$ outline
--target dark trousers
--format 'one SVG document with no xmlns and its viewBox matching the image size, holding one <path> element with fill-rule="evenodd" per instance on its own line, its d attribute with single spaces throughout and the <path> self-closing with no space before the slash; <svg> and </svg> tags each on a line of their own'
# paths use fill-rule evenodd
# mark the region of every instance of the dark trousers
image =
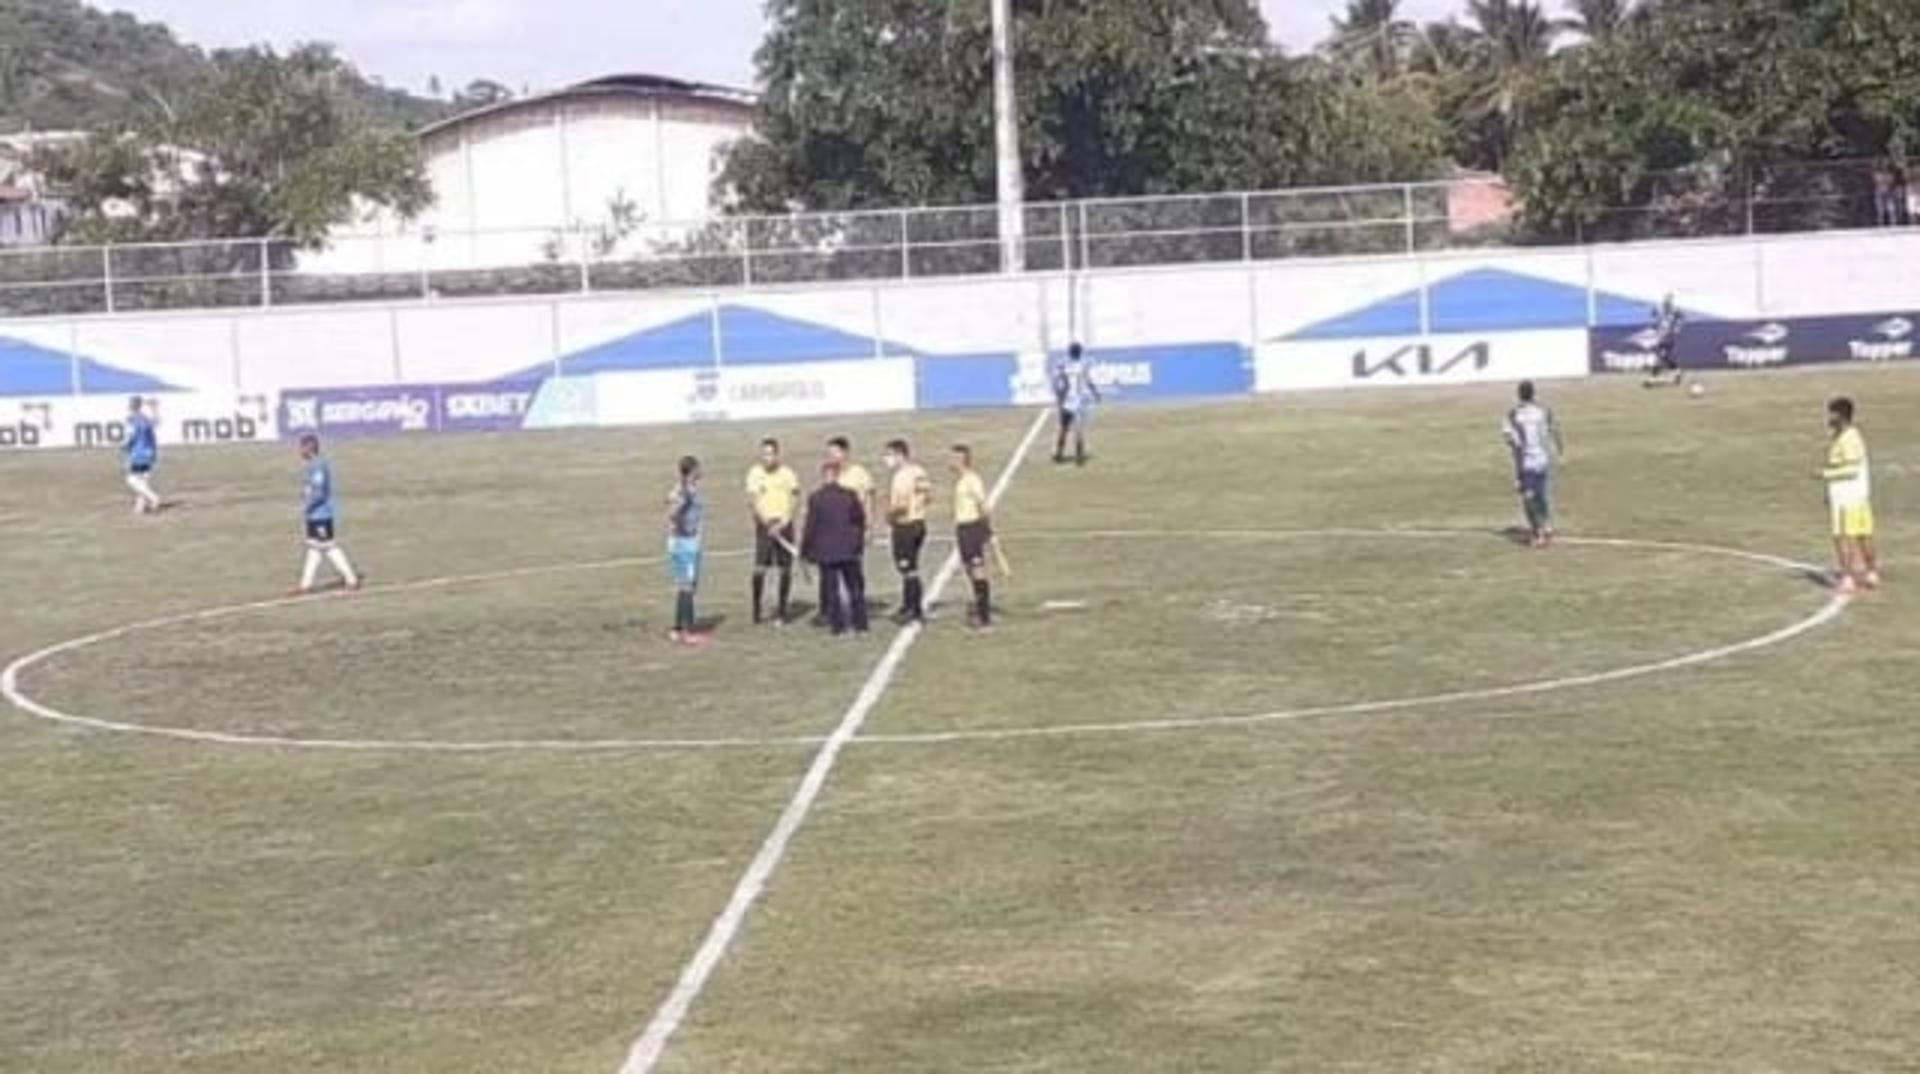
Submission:
<svg viewBox="0 0 1920 1074">
<path fill-rule="evenodd" d="M 863 563 L 858 559 L 821 565 L 821 581 L 825 605 L 824 612 L 834 633 L 844 633 L 850 625 L 853 630 L 863 632 L 869 629 L 866 601 L 866 586 Z"/>
</svg>

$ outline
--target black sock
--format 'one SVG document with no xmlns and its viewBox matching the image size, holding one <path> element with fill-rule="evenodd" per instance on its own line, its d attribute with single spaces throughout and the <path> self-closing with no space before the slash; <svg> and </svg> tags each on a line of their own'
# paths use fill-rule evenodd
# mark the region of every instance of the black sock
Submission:
<svg viewBox="0 0 1920 1074">
<path fill-rule="evenodd" d="M 920 579 L 917 574 L 908 576 L 904 583 L 904 603 L 907 614 L 915 618 L 923 618 L 922 599 L 922 588 Z"/>
<path fill-rule="evenodd" d="M 763 615 L 762 610 L 765 585 L 765 578 L 763 573 L 755 573 L 752 578 L 752 604 L 753 614 L 752 621 L 756 624 L 763 622 Z"/>
<path fill-rule="evenodd" d="M 695 617 L 694 596 L 691 592 L 682 591 L 678 596 L 676 604 L 676 627 L 683 632 L 689 632 L 693 630 L 695 625 Z"/>
<path fill-rule="evenodd" d="M 792 583 L 792 572 L 784 569 L 779 576 L 778 591 L 777 618 L 784 622 L 788 617 Z"/>
<path fill-rule="evenodd" d="M 973 582 L 977 618 L 981 624 L 991 623 L 990 583 L 986 579 L 978 579 Z"/>
</svg>

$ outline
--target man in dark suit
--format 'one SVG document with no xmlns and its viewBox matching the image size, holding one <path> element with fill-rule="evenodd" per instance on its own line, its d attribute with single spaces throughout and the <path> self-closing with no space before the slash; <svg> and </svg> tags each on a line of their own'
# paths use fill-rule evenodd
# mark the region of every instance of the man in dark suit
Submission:
<svg viewBox="0 0 1920 1074">
<path fill-rule="evenodd" d="M 850 625 L 855 634 L 865 634 L 868 629 L 863 562 L 867 520 L 861 495 L 841 484 L 841 463 L 830 460 L 821 467 L 821 484 L 809 498 L 801 548 L 804 559 L 815 564 L 822 573 L 821 586 L 828 605 L 824 610 L 834 635 L 844 635 Z"/>
</svg>

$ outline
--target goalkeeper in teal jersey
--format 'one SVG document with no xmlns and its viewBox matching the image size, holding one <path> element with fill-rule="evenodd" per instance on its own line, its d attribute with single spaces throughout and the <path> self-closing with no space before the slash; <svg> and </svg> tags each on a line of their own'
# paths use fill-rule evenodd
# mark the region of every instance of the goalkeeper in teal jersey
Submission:
<svg viewBox="0 0 1920 1074">
<path fill-rule="evenodd" d="M 694 456 L 685 456 L 678 463 L 678 480 L 666 499 L 667 561 L 676 593 L 674 625 L 668 637 L 672 642 L 689 645 L 704 644 L 704 636 L 697 633 L 695 599 L 699 584 L 702 564 L 705 504 L 699 489 L 702 471 L 699 461 Z"/>
</svg>

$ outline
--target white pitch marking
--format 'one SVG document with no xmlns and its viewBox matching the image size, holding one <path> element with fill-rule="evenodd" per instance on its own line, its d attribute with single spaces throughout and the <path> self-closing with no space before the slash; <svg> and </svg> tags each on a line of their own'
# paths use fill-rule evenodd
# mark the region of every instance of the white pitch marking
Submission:
<svg viewBox="0 0 1920 1074">
<path fill-rule="evenodd" d="M 270 600 L 186 613 L 118 627 L 51 646 L 21 658 L 0 672 L 0 695 L 27 714 L 49 721 L 97 730 L 228 746 L 306 749 L 346 752 L 418 752 L 427 753 L 680 751 L 816 747 L 827 741 L 821 735 L 763 738 L 448 741 L 296 738 L 160 727 L 69 714 L 39 703 L 18 688 L 19 673 L 50 658 L 141 631 L 331 598 L 331 594 Z M 1810 618 L 1760 638 L 1717 649 L 1597 674 L 1444 694 L 1243 716 L 1199 717 L 1183 720 L 858 736 L 854 745 L 905 745 L 1090 734 L 1190 730 L 1393 711 L 1537 693 L 1636 678 L 1714 661 L 1786 641 L 1827 623 L 1839 610 L 1829 605 Z M 1287 540 L 1331 537 L 1437 539 L 1487 535 L 1482 530 L 1241 530 L 1194 531 L 1106 530 L 1090 535 L 1100 539 L 1158 539 L 1195 536 L 1216 539 Z M 1801 574 L 1820 575 L 1821 568 L 1777 555 L 1703 544 L 1623 538 L 1566 538 L 1564 544 L 1619 548 L 1668 550 L 1740 559 Z M 578 564 L 549 565 L 383 586 L 363 592 L 356 599 L 551 573 L 599 570 L 658 562 L 657 558 L 633 558 Z M 1089 533 L 1025 532 L 1023 540 L 1087 540 Z M 712 555 L 735 558 L 746 553 L 728 550 Z"/>
<path fill-rule="evenodd" d="M 1089 608 L 1088 602 L 1076 600 L 1051 600 L 1044 602 L 1041 606 L 1042 611 L 1056 612 L 1075 611 L 1085 610 Z"/>
<path fill-rule="evenodd" d="M 727 903 L 666 998 L 633 1045 L 619 1074 L 650 1074 L 661 1060 L 671 1039 L 737 937 L 751 909 L 782 862 L 792 840 L 806 820 L 842 752 L 858 736 L 866 720 L 885 693 L 910 649 L 923 632 L 920 624 L 914 622 L 897 635 L 830 736 L 824 742 L 793 796 L 735 887 Z M 988 506 L 997 505 L 1045 426 L 1052 411 L 1042 408 L 989 491 Z M 956 553 L 949 555 L 927 593 L 927 604 L 934 604 L 961 566 Z"/>
<path fill-rule="evenodd" d="M 503 752 L 508 750 L 594 752 L 645 749 L 693 750 L 818 744 L 818 737 L 779 739 L 534 740 L 467 742 L 296 738 L 153 726 L 66 713 L 36 701 L 18 686 L 21 673 L 51 658 L 133 634 L 188 623 L 207 622 L 247 613 L 345 598 L 346 594 L 333 592 L 264 600 L 173 615 L 127 624 L 49 646 L 17 659 L 0 671 L 0 697 L 28 714 L 47 721 L 97 730 L 220 745 L 293 748 L 351 752 L 406 751 L 444 753 Z M 350 595 L 356 600 L 557 573 L 607 570 L 661 562 L 654 557 L 613 559 L 588 563 L 544 565 L 378 586 Z M 740 557 L 744 551 L 711 552 L 714 557 Z"/>
</svg>

